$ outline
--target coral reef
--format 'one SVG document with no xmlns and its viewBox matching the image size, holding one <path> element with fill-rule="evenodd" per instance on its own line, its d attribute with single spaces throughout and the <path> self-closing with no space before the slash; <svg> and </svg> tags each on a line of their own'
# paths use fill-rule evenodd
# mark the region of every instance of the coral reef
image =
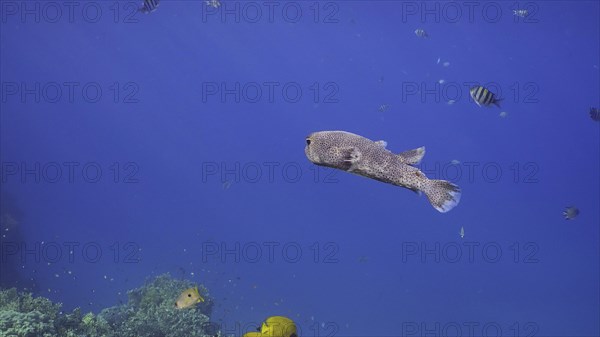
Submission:
<svg viewBox="0 0 600 337">
<path fill-rule="evenodd" d="M 0 336 L 39 337 L 51 337 L 56 335 L 54 324 L 50 317 L 38 311 L 34 311 L 26 313 L 8 310 L 0 310 Z"/>
<path fill-rule="evenodd" d="M 57 318 L 61 304 L 55 304 L 45 298 L 40 297 L 34 298 L 30 293 L 18 293 L 15 288 L 3 291 L 0 291 L 0 336 L 39 337 L 45 337 L 56 336 L 56 332 L 54 323 Z"/>
<path fill-rule="evenodd" d="M 193 282 L 182 280 L 174 280 L 168 273 L 157 277 L 142 287 L 128 291 L 128 303 L 122 306 L 109 308 L 102 311 L 99 316 L 104 317 L 118 335 L 123 337 L 146 336 L 157 336 L 174 337 L 181 336 L 200 337 L 206 335 L 205 331 L 208 327 L 213 300 L 209 298 L 207 289 L 202 286 L 199 287 L 200 293 L 205 297 L 206 301 L 191 309 L 180 310 L 175 308 L 175 300 L 184 290 L 194 286 Z"/>
<path fill-rule="evenodd" d="M 207 289 L 200 285 L 199 289 L 206 301 L 193 308 L 181 310 L 175 308 L 175 300 L 183 290 L 195 285 L 189 281 L 173 279 L 170 275 L 165 274 L 148 281 L 145 286 L 128 291 L 128 303 L 104 309 L 100 314 L 87 313 L 83 316 L 79 307 L 70 313 L 60 313 L 61 305 L 42 297 L 34 297 L 29 293 L 19 293 L 15 288 L 0 291 L 0 337 L 47 337 L 51 336 L 66 337 L 180 337 L 186 336 L 195 337 L 208 337 L 211 329 L 209 318 L 214 301 L 209 297 Z M 215 337 L 215 332 L 211 331 L 210 336 Z"/>
</svg>

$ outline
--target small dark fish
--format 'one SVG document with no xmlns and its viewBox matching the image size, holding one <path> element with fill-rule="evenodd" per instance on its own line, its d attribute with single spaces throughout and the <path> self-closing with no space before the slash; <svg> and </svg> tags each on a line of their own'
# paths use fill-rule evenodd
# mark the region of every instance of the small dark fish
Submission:
<svg viewBox="0 0 600 337">
<path fill-rule="evenodd" d="M 564 216 L 566 220 L 571 220 L 578 216 L 580 212 L 579 209 L 573 206 L 569 206 L 563 212 L 563 216 Z"/>
<path fill-rule="evenodd" d="M 528 10 L 524 9 L 520 9 L 518 10 L 513 10 L 513 14 L 516 16 L 518 16 L 524 18 L 529 14 Z"/>
<path fill-rule="evenodd" d="M 600 110 L 597 109 L 599 108 L 595 108 L 591 107 L 589 113 L 592 120 L 596 121 L 600 121 Z"/>
<path fill-rule="evenodd" d="M 502 100 L 496 98 L 495 94 L 490 91 L 486 88 L 482 86 L 477 86 L 470 89 L 470 95 L 477 105 L 482 106 L 489 106 L 493 104 L 500 107 L 499 102 Z"/>
<path fill-rule="evenodd" d="M 208 6 L 215 8 L 219 8 L 221 5 L 220 1 L 218 0 L 206 0 L 205 3 Z"/>
<path fill-rule="evenodd" d="M 387 104 L 382 104 L 378 109 L 379 112 L 383 112 L 387 111 L 387 110 L 389 107 L 389 105 Z"/>
<path fill-rule="evenodd" d="M 421 38 L 428 38 L 429 36 L 427 32 L 423 29 L 419 28 L 420 29 L 416 29 L 414 32 L 416 35 L 417 36 Z"/>
<path fill-rule="evenodd" d="M 147 14 L 155 11 L 159 5 L 160 1 L 161 0 L 144 0 L 143 5 L 139 10 L 141 12 L 145 14 Z"/>
</svg>

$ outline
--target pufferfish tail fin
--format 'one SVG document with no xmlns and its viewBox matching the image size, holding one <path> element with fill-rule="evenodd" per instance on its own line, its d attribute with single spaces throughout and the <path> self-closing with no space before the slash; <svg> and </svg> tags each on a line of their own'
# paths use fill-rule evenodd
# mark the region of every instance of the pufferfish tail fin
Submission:
<svg viewBox="0 0 600 337">
<path fill-rule="evenodd" d="M 405 151 L 398 154 L 397 155 L 403 162 L 404 163 L 410 165 L 418 165 L 424 156 L 425 154 L 425 148 L 424 146 L 416 149 Z"/>
<path fill-rule="evenodd" d="M 433 207 L 437 210 L 442 213 L 448 212 L 460 203 L 461 193 L 460 188 L 456 185 L 444 180 L 428 180 L 427 184 L 423 191 L 426 195 Z"/>
</svg>

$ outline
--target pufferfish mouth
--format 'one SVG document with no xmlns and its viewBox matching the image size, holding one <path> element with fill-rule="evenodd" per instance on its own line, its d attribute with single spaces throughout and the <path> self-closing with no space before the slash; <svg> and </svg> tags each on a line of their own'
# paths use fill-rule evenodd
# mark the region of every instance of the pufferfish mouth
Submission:
<svg viewBox="0 0 600 337">
<path fill-rule="evenodd" d="M 306 140 L 307 145 L 310 145 L 312 141 L 310 137 L 307 137 Z"/>
</svg>

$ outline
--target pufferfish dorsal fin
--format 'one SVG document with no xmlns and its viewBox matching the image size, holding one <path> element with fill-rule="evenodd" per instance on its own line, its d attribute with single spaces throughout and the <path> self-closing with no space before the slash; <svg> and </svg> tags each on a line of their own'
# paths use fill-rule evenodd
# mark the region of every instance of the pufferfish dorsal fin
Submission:
<svg viewBox="0 0 600 337">
<path fill-rule="evenodd" d="M 411 165 L 418 165 L 424 156 L 425 154 L 425 148 L 424 146 L 416 149 L 405 151 L 401 153 L 397 154 L 397 155 L 402 161 L 404 163 Z"/>
<path fill-rule="evenodd" d="M 388 147 L 387 146 L 387 142 L 383 140 L 378 140 L 380 141 L 376 141 L 375 144 L 376 144 L 383 147 L 384 148 Z"/>
</svg>

